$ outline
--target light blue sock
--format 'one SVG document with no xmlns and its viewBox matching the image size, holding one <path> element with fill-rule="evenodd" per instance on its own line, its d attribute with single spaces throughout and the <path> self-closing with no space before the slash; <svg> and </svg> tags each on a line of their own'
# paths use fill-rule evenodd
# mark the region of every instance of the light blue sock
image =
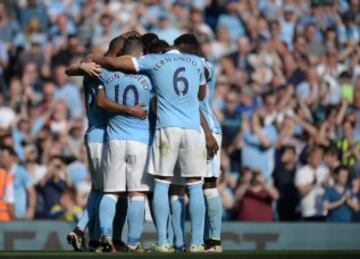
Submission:
<svg viewBox="0 0 360 259">
<path fill-rule="evenodd" d="M 205 197 L 205 201 L 207 213 L 206 212 L 207 219 L 209 226 L 209 234 L 208 238 L 219 240 L 221 239 L 221 235 L 222 215 L 222 205 L 217 188 L 212 188 L 210 189 L 205 189 L 204 191 Z"/>
<path fill-rule="evenodd" d="M 101 200 L 100 204 L 100 208 L 99 215 L 100 225 L 101 235 L 104 235 L 112 237 L 113 227 L 113 223 L 115 215 L 116 209 L 116 205 L 118 197 L 117 195 L 109 194 L 104 194 Z"/>
<path fill-rule="evenodd" d="M 169 198 L 171 198 L 171 221 L 174 233 L 175 239 L 175 246 L 179 248 L 184 246 L 184 234 L 185 214 L 185 204 L 184 197 L 176 195 L 173 195 Z"/>
<path fill-rule="evenodd" d="M 115 217 L 113 223 L 113 239 L 116 240 L 122 240 L 122 236 L 123 230 L 125 224 L 128 207 L 128 200 L 127 196 L 121 196 L 120 198 L 119 196 L 116 206 L 116 212 Z"/>
<path fill-rule="evenodd" d="M 140 239 L 143 229 L 145 214 L 145 197 L 143 196 L 133 196 L 129 198 L 129 202 L 127 214 L 128 230 L 128 236 L 127 240 L 129 245 L 137 245 Z"/>
<path fill-rule="evenodd" d="M 93 220 L 93 216 L 95 213 L 96 204 L 97 198 L 97 194 L 95 190 L 91 190 L 87 200 L 86 206 L 77 224 L 77 228 L 81 230 L 81 231 L 85 231 L 86 228 L 89 224 L 89 232 L 92 227 L 94 222 Z"/>
<path fill-rule="evenodd" d="M 202 188 L 203 184 L 200 182 L 188 184 L 187 185 L 189 196 L 189 211 L 191 223 L 191 245 L 199 245 L 203 244 L 204 232 L 205 207 L 204 195 Z"/>
<path fill-rule="evenodd" d="M 156 179 L 155 181 L 155 185 L 153 199 L 153 209 L 155 218 L 157 233 L 157 241 L 158 245 L 163 245 L 168 243 L 167 236 L 167 230 L 169 214 L 169 189 L 170 183 L 165 181 Z"/>
</svg>

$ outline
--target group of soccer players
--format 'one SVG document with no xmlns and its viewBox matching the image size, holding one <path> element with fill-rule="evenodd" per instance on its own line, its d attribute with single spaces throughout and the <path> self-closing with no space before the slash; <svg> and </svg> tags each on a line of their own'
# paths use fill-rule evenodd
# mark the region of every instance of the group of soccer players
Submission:
<svg viewBox="0 0 360 259">
<path fill-rule="evenodd" d="M 199 43 L 193 34 L 183 34 L 174 41 L 174 46 L 170 46 L 152 33 L 141 35 L 136 32 L 128 32 L 112 40 L 104 56 L 88 55 L 82 62 L 70 66 L 66 71 L 68 75 L 84 75 L 83 82 L 89 125 L 85 138 L 90 170 L 92 177 L 92 189 L 83 214 L 74 230 L 66 238 L 76 251 L 82 251 L 85 246 L 84 232 L 88 227 L 89 235 L 89 249 L 94 251 L 113 252 L 118 251 L 143 252 L 140 241 L 144 223 L 145 202 L 149 201 L 150 208 L 157 234 L 157 241 L 150 250 L 156 252 L 221 252 L 221 226 L 222 206 L 217 187 L 217 181 L 220 171 L 221 128 L 210 106 L 215 86 L 215 76 L 214 67 L 202 57 Z M 186 190 L 189 197 L 189 213 L 191 224 L 191 239 L 189 247 L 185 249 L 184 233 L 185 211 L 184 195 Z M 121 239 L 122 230 L 127 217 L 128 233 L 126 245 Z"/>
</svg>

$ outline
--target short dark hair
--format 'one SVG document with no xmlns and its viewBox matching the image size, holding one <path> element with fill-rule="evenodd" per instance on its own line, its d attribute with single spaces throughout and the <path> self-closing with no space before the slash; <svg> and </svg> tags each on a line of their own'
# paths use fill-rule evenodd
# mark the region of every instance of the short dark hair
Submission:
<svg viewBox="0 0 360 259">
<path fill-rule="evenodd" d="M 147 54 L 157 54 L 166 52 L 167 50 L 170 46 L 165 40 L 159 40 L 155 42 L 150 46 L 149 46 Z"/>
<path fill-rule="evenodd" d="M 175 39 L 174 44 L 181 52 L 185 53 L 199 56 L 203 56 L 202 52 L 201 51 L 200 45 L 195 35 L 194 34 L 186 33 L 187 34 L 182 34 L 182 35 Z"/>
<path fill-rule="evenodd" d="M 122 36 L 118 36 L 111 40 L 109 46 L 109 52 L 117 53 L 116 54 L 117 56 L 120 55 L 120 54 L 122 51 L 124 43 L 124 38 Z"/>
<path fill-rule="evenodd" d="M 135 55 L 143 51 L 143 46 L 142 39 L 139 37 L 133 36 L 135 37 L 130 37 L 125 40 L 123 47 L 123 53 L 126 54 L 131 55 Z"/>
<path fill-rule="evenodd" d="M 149 54 L 153 45 L 159 41 L 159 39 L 157 35 L 153 33 L 146 33 L 141 36 L 141 38 L 143 45 L 143 50 L 144 54 Z"/>
</svg>

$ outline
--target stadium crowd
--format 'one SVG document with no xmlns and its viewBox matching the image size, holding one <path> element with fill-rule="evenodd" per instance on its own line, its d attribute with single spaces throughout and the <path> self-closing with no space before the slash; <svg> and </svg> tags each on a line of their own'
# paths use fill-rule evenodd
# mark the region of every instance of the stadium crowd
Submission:
<svg viewBox="0 0 360 259">
<path fill-rule="evenodd" d="M 48 218 L 75 221 L 80 215 L 90 188 L 90 184 L 83 138 L 87 125 L 82 90 L 82 77 L 67 78 L 65 68 L 89 52 L 104 53 L 111 39 L 126 31 L 153 32 L 171 44 L 176 37 L 185 32 L 195 33 L 202 45 L 203 54 L 216 66 L 217 80 L 213 108 L 221 123 L 223 132 L 220 191 L 225 211 L 223 220 L 256 221 L 296 221 L 301 220 L 360 221 L 360 64 L 360 0 L 316 0 L 310 1 L 288 0 L 146 0 L 142 1 L 50 0 L 0 1 L 0 202 L 14 203 L 15 213 L 14 218 L 27 220 Z"/>
</svg>

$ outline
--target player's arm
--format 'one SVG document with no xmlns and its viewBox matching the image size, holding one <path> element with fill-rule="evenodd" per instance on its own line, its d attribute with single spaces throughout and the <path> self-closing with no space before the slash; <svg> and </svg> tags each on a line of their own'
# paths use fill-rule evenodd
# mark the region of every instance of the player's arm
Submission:
<svg viewBox="0 0 360 259">
<path fill-rule="evenodd" d="M 146 106 L 143 104 L 138 104 L 134 106 L 128 106 L 120 104 L 117 103 L 110 100 L 106 97 L 104 89 L 100 87 L 96 96 L 95 102 L 98 107 L 110 112 L 126 114 L 135 117 L 142 119 L 146 119 L 148 112 L 144 107 Z"/>
<path fill-rule="evenodd" d="M 112 57 L 92 56 L 91 57 L 92 61 L 103 67 L 115 70 L 121 70 L 127 72 L 137 72 L 137 70 L 134 63 L 133 58 L 129 56 L 117 57 L 116 58 Z"/>
<path fill-rule="evenodd" d="M 151 98 L 151 109 L 154 114 L 158 113 L 157 112 L 157 99 L 158 98 L 155 97 Z"/>
<path fill-rule="evenodd" d="M 204 85 L 200 85 L 198 94 L 198 98 L 200 101 L 204 99 L 206 95 L 206 84 L 202 84 Z"/>
<path fill-rule="evenodd" d="M 206 144 L 208 159 L 212 159 L 215 156 L 219 149 L 219 147 L 215 138 L 212 133 L 204 116 L 201 110 L 200 111 L 200 118 L 201 126 L 204 131 L 206 142 Z"/>
<path fill-rule="evenodd" d="M 70 65 L 66 70 L 65 73 L 69 76 L 83 76 L 87 75 L 97 77 L 101 71 L 101 67 L 97 64 L 93 62 L 81 62 L 79 63 Z"/>
</svg>

